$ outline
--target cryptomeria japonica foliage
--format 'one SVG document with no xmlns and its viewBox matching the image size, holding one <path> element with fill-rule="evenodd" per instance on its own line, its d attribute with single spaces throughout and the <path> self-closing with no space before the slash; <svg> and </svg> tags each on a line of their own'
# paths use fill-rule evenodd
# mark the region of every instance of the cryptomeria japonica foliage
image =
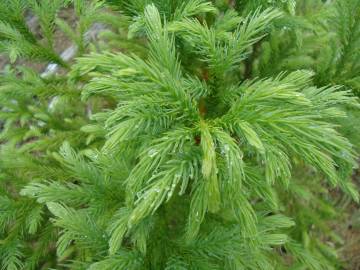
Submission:
<svg viewBox="0 0 360 270">
<path fill-rule="evenodd" d="M 164 269 L 168 270 L 235 269 L 338 269 L 342 266 L 335 251 L 341 242 L 328 225 L 328 220 L 339 216 L 328 192 L 337 187 L 358 202 L 358 193 L 349 176 L 356 163 L 355 147 L 340 133 L 343 129 L 339 123 L 347 121 L 347 112 L 357 113 L 356 83 L 360 75 L 354 58 L 360 55 L 355 47 L 359 42 L 360 3 L 355 0 L 340 0 L 330 4 L 319 1 L 208 1 L 198 0 L 176 1 L 84 1 L 34 1 L 17 0 L 0 3 L 0 50 L 9 55 L 13 63 L 3 71 L 0 80 L 0 115 L 2 120 L 0 170 L 1 187 L 0 224 L 0 262 L 2 269 L 68 269 L 113 270 Z M 53 37 L 57 31 L 62 31 L 77 45 L 78 55 L 75 61 L 67 62 L 56 51 Z M 20 65 L 19 58 L 56 63 L 62 68 L 57 74 L 42 74 Z M 106 23 L 107 30 L 90 44 L 83 36 L 91 24 Z M 40 34 L 35 35 L 24 20 L 24 14 L 34 14 L 39 21 Z M 60 18 L 60 11 L 74 12 L 77 21 L 73 26 Z M 320 50 L 325 39 L 339 45 Z M 316 8 L 318 20 L 310 19 Z M 334 18 L 336 26 L 325 23 Z M 351 19 L 343 18 L 351 13 Z"/>
</svg>

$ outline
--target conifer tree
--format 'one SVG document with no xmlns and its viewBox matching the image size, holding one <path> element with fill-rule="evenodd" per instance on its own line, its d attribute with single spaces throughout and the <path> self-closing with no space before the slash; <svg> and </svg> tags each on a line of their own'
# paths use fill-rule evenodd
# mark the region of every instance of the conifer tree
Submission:
<svg viewBox="0 0 360 270">
<path fill-rule="evenodd" d="M 337 245 L 340 241 L 326 221 L 338 215 L 330 199 L 329 190 L 339 187 L 346 195 L 359 202 L 358 192 L 349 177 L 358 157 L 353 146 L 343 135 L 337 123 L 347 121 L 347 111 L 358 111 L 356 80 L 359 75 L 356 46 L 358 42 L 360 6 L 357 0 L 340 0 L 327 4 L 317 1 L 270 1 L 140 0 L 132 1 L 110 0 L 106 2 L 81 0 L 65 1 L 10 0 L 0 4 L 0 50 L 10 57 L 13 67 L 2 72 L 0 79 L 0 116 L 2 120 L 0 164 L 0 264 L 3 269 L 64 269 L 117 270 L 164 269 L 169 270 L 234 269 L 340 269 L 341 263 L 334 249 L 325 243 L 324 237 Z M 73 62 L 66 62 L 54 48 L 55 30 L 62 30 L 78 47 L 78 58 Z M 58 64 L 63 69 L 58 74 L 43 76 L 18 62 L 19 57 Z M 108 23 L 109 29 L 100 37 L 106 41 L 88 45 L 83 35 L 94 22 Z M 23 15 L 29 12 L 38 18 L 41 31 L 40 38 L 28 27 Z M 58 13 L 65 8 L 73 10 L 78 22 L 73 26 L 60 18 Z M 339 46 L 318 52 L 323 39 L 334 40 Z M 309 18 L 315 4 L 318 8 L 319 21 Z M 323 22 L 336 17 L 335 26 Z M 315 38 L 320 32 L 324 38 Z"/>
</svg>

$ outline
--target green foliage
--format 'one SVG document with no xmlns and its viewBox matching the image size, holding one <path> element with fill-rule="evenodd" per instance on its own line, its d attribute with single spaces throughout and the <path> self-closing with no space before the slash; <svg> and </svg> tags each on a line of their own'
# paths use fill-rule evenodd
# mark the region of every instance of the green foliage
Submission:
<svg viewBox="0 0 360 270">
<path fill-rule="evenodd" d="M 27 1 L 17 0 L 15 1 L 3 1 L 0 7 L 1 11 L 0 30 L 0 51 L 8 53 L 11 60 L 14 62 L 19 56 L 23 57 L 36 58 L 53 62 L 63 65 L 66 65 L 55 52 L 53 48 L 53 40 L 54 22 L 57 11 L 63 6 L 65 5 L 64 1 L 43 1 L 41 4 L 36 1 Z M 41 30 L 47 44 L 42 44 L 38 42 L 34 34 L 31 30 L 24 18 L 25 10 L 30 8 L 38 17 Z"/>
<path fill-rule="evenodd" d="M 32 60 L 53 62 L 63 67 L 68 68 L 67 63 L 61 58 L 56 50 L 54 34 L 58 28 L 65 33 L 66 36 L 77 45 L 79 53 L 83 53 L 86 45 L 86 41 L 84 35 L 94 22 L 107 22 L 111 21 L 112 15 L 102 12 L 103 5 L 102 1 L 93 1 L 63 0 L 45 0 L 41 1 L 31 0 L 5 0 L 0 5 L 0 53 L 6 53 L 10 58 L 11 62 L 15 62 L 17 58 L 21 57 Z M 60 17 L 60 12 L 66 8 L 69 10 L 68 5 L 73 3 L 74 15 L 78 18 L 75 29 Z M 25 18 L 26 13 L 33 14 L 40 28 L 41 36 L 40 39 Z"/>
<path fill-rule="evenodd" d="M 176 1 L 84 1 L 17 1 L 0 3 L 0 48 L 14 61 L 20 58 L 56 63 L 63 67 L 59 73 L 45 76 L 29 68 L 16 63 L 2 71 L 0 79 L 0 118 L 2 122 L 0 141 L 0 269 L 119 269 L 203 270 L 208 269 L 341 269 L 342 265 L 335 252 L 342 242 L 329 225 L 329 220 L 342 218 L 332 200 L 330 190 L 337 187 L 354 200 L 359 201 L 357 190 L 350 178 L 357 156 L 355 148 L 341 133 L 349 134 L 354 129 L 342 122 L 359 123 L 355 116 L 359 107 L 354 82 L 359 75 L 356 58 L 359 27 L 357 19 L 359 6 L 356 0 L 339 0 L 327 5 L 316 1 L 293 1 L 206 1 L 198 0 Z M 66 63 L 55 50 L 55 33 L 60 30 L 77 46 L 79 58 Z M 88 44 L 85 34 L 95 21 L 110 25 L 98 42 Z M 37 17 L 41 38 L 29 28 L 24 16 L 28 11 Z M 65 9 L 71 11 L 77 20 L 70 24 L 59 15 Z M 317 21 L 309 18 L 314 6 L 320 7 Z M 323 49 L 324 40 L 333 41 L 334 47 Z M 329 18 L 335 18 L 335 25 L 328 23 Z"/>
<path fill-rule="evenodd" d="M 318 79 L 319 83 L 331 83 L 342 84 L 352 88 L 359 94 L 359 64 L 360 54 L 358 49 L 360 42 L 360 32 L 359 28 L 360 22 L 360 3 L 357 1 L 347 0 L 345 1 L 337 1 L 329 12 L 329 15 L 325 19 L 326 31 L 327 31 L 333 34 L 328 36 L 328 42 L 332 45 L 325 49 L 324 49 L 320 55 L 318 60 L 319 64 Z M 330 27 L 329 21 L 333 22 Z"/>
</svg>

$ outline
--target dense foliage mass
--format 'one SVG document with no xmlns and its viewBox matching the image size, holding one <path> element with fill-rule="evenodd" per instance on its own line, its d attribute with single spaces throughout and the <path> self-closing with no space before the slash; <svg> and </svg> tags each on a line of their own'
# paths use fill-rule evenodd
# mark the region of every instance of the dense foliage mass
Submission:
<svg viewBox="0 0 360 270">
<path fill-rule="evenodd" d="M 76 0 L 1 0 L 0 5 L 0 52 L 11 61 L 0 74 L 0 269 L 18 270 L 23 269 L 157 270 L 260 269 L 340 269 L 345 265 L 336 253 L 342 242 L 332 230 L 329 221 L 343 218 L 332 200 L 331 191 L 340 190 L 355 201 L 359 200 L 356 185 L 351 182 L 352 169 L 356 168 L 359 130 L 358 96 L 360 92 L 360 2 L 356 0 L 248 0 L 239 1 L 171 0 L 98 1 Z M 77 53 L 76 59 L 66 59 L 56 47 L 59 34 L 73 43 Z M 102 32 L 94 39 L 88 35 L 94 25 L 101 25 Z M 29 17 L 35 18 L 37 29 L 29 25 Z M 55 72 L 41 70 L 49 63 Z M 64 20 L 63 13 L 71 14 L 71 20 Z"/>
</svg>

